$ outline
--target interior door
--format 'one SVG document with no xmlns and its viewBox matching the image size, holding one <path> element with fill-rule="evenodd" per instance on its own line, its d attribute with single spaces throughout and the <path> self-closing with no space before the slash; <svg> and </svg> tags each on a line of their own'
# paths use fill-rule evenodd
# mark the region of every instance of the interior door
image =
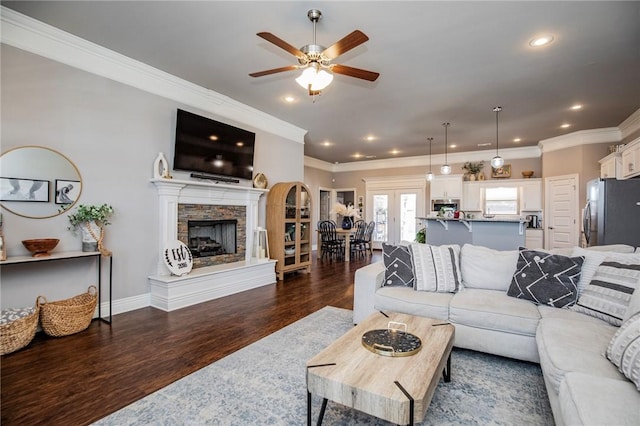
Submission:
<svg viewBox="0 0 640 426">
<path fill-rule="evenodd" d="M 378 190 L 368 192 L 368 205 L 367 217 L 375 221 L 376 225 L 372 238 L 373 248 L 382 249 L 382 243 L 397 244 L 402 241 L 414 241 L 417 230 L 416 217 L 422 216 L 424 212 L 424 192 L 419 189 L 400 189 L 396 190 Z"/>
<path fill-rule="evenodd" d="M 579 226 L 579 212 L 577 186 L 578 180 L 578 175 L 569 175 L 549 178 L 545 179 L 545 248 L 549 249 L 578 246 Z"/>
</svg>

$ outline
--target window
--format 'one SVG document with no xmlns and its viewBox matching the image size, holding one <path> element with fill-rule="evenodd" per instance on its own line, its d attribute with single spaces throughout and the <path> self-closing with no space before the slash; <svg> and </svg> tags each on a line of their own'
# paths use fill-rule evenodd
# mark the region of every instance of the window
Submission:
<svg viewBox="0 0 640 426">
<path fill-rule="evenodd" d="M 509 215 L 513 215 L 518 214 L 518 187 L 498 187 L 496 188 L 486 188 L 485 193 L 485 207 L 484 211 L 486 214 Z"/>
</svg>

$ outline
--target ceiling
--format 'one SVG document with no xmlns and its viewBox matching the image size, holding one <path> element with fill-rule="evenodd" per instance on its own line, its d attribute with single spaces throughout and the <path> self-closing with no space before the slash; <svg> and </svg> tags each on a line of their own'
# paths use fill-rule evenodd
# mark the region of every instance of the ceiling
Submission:
<svg viewBox="0 0 640 426">
<path fill-rule="evenodd" d="M 432 154 L 444 153 L 444 121 L 449 122 L 449 153 L 487 150 L 487 161 L 496 154 L 496 119 L 493 106 L 503 106 L 499 119 L 499 149 L 537 145 L 538 141 L 581 130 L 617 126 L 640 107 L 640 2 L 589 1 L 585 2 L 483 2 L 279 1 L 197 1 L 193 2 L 139 1 L 2 1 L 3 5 L 90 41 L 217 92 L 307 130 L 304 155 L 337 163 L 428 155 L 428 137 L 434 137 Z M 249 77 L 248 73 L 296 64 L 294 56 L 256 36 L 256 32 L 268 31 L 298 48 L 313 42 L 313 26 L 306 15 L 310 8 L 320 9 L 324 17 L 317 23 L 317 43 L 327 47 L 357 28 L 371 39 L 332 62 L 381 73 L 375 83 L 336 74 L 333 83 L 314 99 L 294 81 L 301 71 L 291 71 L 258 78 Z M 552 34 L 555 42 L 542 48 L 531 48 L 528 43 L 535 35 Z M 297 98 L 291 104 L 282 100 L 287 95 Z M 569 109 L 574 103 L 584 106 L 579 110 Z"/>
</svg>

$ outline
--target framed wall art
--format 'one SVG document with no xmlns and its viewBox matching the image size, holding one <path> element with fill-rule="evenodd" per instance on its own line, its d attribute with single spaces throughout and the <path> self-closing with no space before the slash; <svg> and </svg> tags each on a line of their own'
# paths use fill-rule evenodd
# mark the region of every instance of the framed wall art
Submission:
<svg viewBox="0 0 640 426">
<path fill-rule="evenodd" d="M 71 204 L 76 201 L 80 193 L 80 181 L 69 180 L 55 179 L 55 204 Z"/>
<path fill-rule="evenodd" d="M 34 202 L 49 202 L 49 181 L 32 179 L 7 177 L 0 177 L 0 201 Z"/>
<path fill-rule="evenodd" d="M 510 178 L 511 176 L 511 164 L 506 164 L 501 167 L 497 168 L 492 168 L 492 178 Z"/>
</svg>

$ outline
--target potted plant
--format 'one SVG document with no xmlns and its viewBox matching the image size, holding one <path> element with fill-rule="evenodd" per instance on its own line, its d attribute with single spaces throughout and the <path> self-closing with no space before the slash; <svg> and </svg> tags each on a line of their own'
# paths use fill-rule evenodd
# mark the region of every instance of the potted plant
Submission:
<svg viewBox="0 0 640 426">
<path fill-rule="evenodd" d="M 484 164 L 481 160 L 477 162 L 465 162 L 461 169 L 466 170 L 465 177 L 469 180 L 476 180 L 476 178 L 482 181 L 480 174 L 483 168 Z"/>
<path fill-rule="evenodd" d="M 68 216 L 71 230 L 75 230 L 80 229 L 82 233 L 82 251 L 94 251 L 98 250 L 104 255 L 111 255 L 110 251 L 104 248 L 103 243 L 105 226 L 110 224 L 109 220 L 114 211 L 112 206 L 107 204 L 97 205 L 85 205 L 79 204 L 76 211 Z"/>
</svg>

